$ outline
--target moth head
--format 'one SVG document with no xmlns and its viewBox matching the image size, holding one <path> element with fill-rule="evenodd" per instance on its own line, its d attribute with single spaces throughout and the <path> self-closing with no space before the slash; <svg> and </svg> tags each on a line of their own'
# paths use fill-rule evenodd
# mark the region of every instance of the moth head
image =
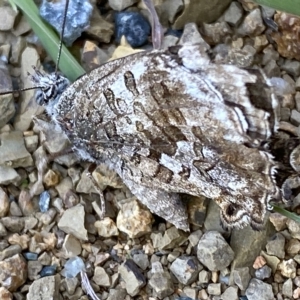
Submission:
<svg viewBox="0 0 300 300">
<path fill-rule="evenodd" d="M 63 92 L 70 84 L 69 80 L 61 75 L 56 73 L 47 74 L 38 70 L 34 66 L 34 74 L 28 74 L 33 82 L 37 88 L 36 93 L 36 103 L 42 106 L 46 106 L 50 105 L 52 106 L 57 103 L 60 97 Z"/>
</svg>

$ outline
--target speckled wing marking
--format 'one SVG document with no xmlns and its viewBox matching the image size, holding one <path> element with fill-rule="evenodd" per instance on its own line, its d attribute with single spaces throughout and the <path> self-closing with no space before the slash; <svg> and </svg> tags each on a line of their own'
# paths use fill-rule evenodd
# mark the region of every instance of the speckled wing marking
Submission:
<svg viewBox="0 0 300 300">
<path fill-rule="evenodd" d="M 154 51 L 147 53 L 139 53 L 106 64 L 79 79 L 64 92 L 54 107 L 53 116 L 66 133 L 82 158 L 99 163 L 104 162 L 117 171 L 125 183 L 140 200 L 154 212 L 184 230 L 188 229 L 186 210 L 180 200 L 178 193 L 201 195 L 214 199 L 221 208 L 221 216 L 225 226 L 243 226 L 248 224 L 257 229 L 261 228 L 269 199 L 277 196 L 278 191 L 273 178 L 274 164 L 268 152 L 263 149 L 263 143 L 268 140 L 277 124 L 276 112 L 277 102 L 267 81 L 259 70 L 244 70 L 231 65 L 213 64 L 200 46 L 177 46 L 164 51 Z"/>
</svg>

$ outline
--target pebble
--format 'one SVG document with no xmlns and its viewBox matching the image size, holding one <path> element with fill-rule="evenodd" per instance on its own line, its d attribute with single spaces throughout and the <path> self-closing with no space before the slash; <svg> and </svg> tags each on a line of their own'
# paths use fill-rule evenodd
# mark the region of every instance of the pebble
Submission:
<svg viewBox="0 0 300 300">
<path fill-rule="evenodd" d="M 50 265 L 52 266 L 44 266 L 41 271 L 40 274 L 41 277 L 45 277 L 54 275 L 56 272 L 57 267 L 54 265 Z"/>
<path fill-rule="evenodd" d="M 1 22 L 0 27 L 0 31 L 7 31 L 12 30 L 15 22 L 15 19 L 18 14 L 12 7 L 8 6 L 2 6 L 0 12 L 0 16 Z"/>
<path fill-rule="evenodd" d="M 26 282 L 27 276 L 27 264 L 25 260 L 21 254 L 16 254 L 4 260 L 0 261 L 0 284 L 11 292 L 14 292 Z"/>
<path fill-rule="evenodd" d="M 171 264 L 170 269 L 180 283 L 187 285 L 189 285 L 196 281 L 197 278 L 200 270 L 203 268 L 199 263 L 196 257 L 192 256 L 180 256 Z"/>
<path fill-rule="evenodd" d="M 117 11 L 121 11 L 135 4 L 139 0 L 109 0 L 108 2 L 110 7 L 114 10 Z"/>
<path fill-rule="evenodd" d="M 123 12 L 119 13 L 116 13 L 115 18 L 115 38 L 117 43 L 120 43 L 122 35 L 124 36 L 129 44 L 134 48 L 139 47 L 146 43 L 151 31 L 151 27 L 149 23 L 145 17 L 141 14 L 137 12 Z"/>
<path fill-rule="evenodd" d="M 72 234 L 73 235 L 79 239 L 84 240 L 88 240 L 87 233 L 87 231 L 84 226 L 84 218 L 85 214 L 84 207 L 80 204 L 76 206 L 68 209 L 64 212 L 59 221 L 57 225 L 60 229 L 66 233 Z"/>
<path fill-rule="evenodd" d="M 121 231 L 125 233 L 131 238 L 137 238 L 151 232 L 152 230 L 153 217 L 150 211 L 146 207 L 141 205 L 136 199 L 134 199 L 123 204 L 118 214 L 116 221 L 117 228 Z"/>
<path fill-rule="evenodd" d="M 221 284 L 219 283 L 210 283 L 212 284 L 208 284 L 207 289 L 208 294 L 213 295 L 221 295 Z"/>
<path fill-rule="evenodd" d="M 77 239 L 71 234 L 67 234 L 64 241 L 62 248 L 64 251 L 65 256 L 66 258 L 70 258 L 81 254 L 82 248 L 80 241 Z"/>
<path fill-rule="evenodd" d="M 222 293 L 221 298 L 223 300 L 238 300 L 239 298 L 238 292 L 238 288 L 234 286 L 230 286 Z"/>
<path fill-rule="evenodd" d="M 80 37 L 85 28 L 89 26 L 89 20 L 91 16 L 93 8 L 89 1 L 86 0 L 82 1 L 71 1 L 68 7 L 67 21 L 69 17 L 73 22 L 66 22 L 64 30 L 64 37 L 63 39 L 67 46 L 69 46 L 79 37 Z M 53 2 L 43 1 L 40 7 L 40 14 L 46 21 L 54 26 L 57 32 L 61 32 L 62 22 L 63 15 L 65 10 L 65 5 L 63 5 L 59 2 Z"/>
<path fill-rule="evenodd" d="M 238 33 L 243 36 L 248 36 L 246 35 L 253 36 L 257 36 L 261 34 L 265 29 L 266 28 L 263 22 L 260 9 L 256 8 L 257 9 L 252 10 L 244 19 L 242 23 L 238 29 Z"/>
<path fill-rule="evenodd" d="M 5 191 L 0 187 L 0 218 L 5 217 L 9 211 L 10 204 L 9 203 L 9 199 Z"/>
<path fill-rule="evenodd" d="M 98 266 L 96 267 L 95 268 L 94 275 L 92 279 L 97 285 L 105 287 L 110 287 L 111 285 L 111 279 L 109 275 L 106 272 L 104 268 Z"/>
<path fill-rule="evenodd" d="M 38 259 L 38 254 L 36 253 L 28 252 L 24 252 L 23 255 L 28 261 L 34 261 Z"/>
<path fill-rule="evenodd" d="M 132 254 L 132 258 L 136 265 L 144 271 L 149 267 L 149 261 L 148 256 L 144 253 L 138 253 L 133 255 Z"/>
<path fill-rule="evenodd" d="M 294 278 L 296 277 L 296 273 L 297 263 L 292 259 L 288 259 L 290 260 L 283 260 L 279 263 L 278 268 L 281 272 L 282 275 L 288 278 Z"/>
<path fill-rule="evenodd" d="M 276 233 L 268 243 L 267 242 L 266 249 L 268 254 L 271 255 L 277 256 L 279 258 L 284 258 L 285 256 L 285 239 L 283 235 L 279 233 Z"/>
<path fill-rule="evenodd" d="M 15 256 L 13 255 L 18 254 L 22 252 L 22 249 L 20 245 L 11 245 L 7 247 L 0 252 L 0 260 L 3 260 L 10 257 Z"/>
<path fill-rule="evenodd" d="M 28 276 L 29 280 L 35 280 L 39 278 L 40 278 L 40 276 L 39 274 L 43 267 L 41 263 L 38 261 L 29 261 L 27 262 L 28 272 Z"/>
<path fill-rule="evenodd" d="M 261 279 L 259 280 L 263 280 L 267 278 L 271 278 L 270 277 L 272 273 L 272 269 L 268 266 L 267 265 L 263 266 L 263 267 L 256 270 L 255 273 L 256 278 Z"/>
<path fill-rule="evenodd" d="M 118 228 L 117 227 L 115 223 L 111 218 L 105 217 L 103 220 L 97 221 L 93 225 L 97 228 L 98 234 L 101 237 L 105 237 L 118 236 L 119 234 Z"/>
<path fill-rule="evenodd" d="M 50 299 L 59 299 L 59 287 L 61 279 L 60 280 L 60 275 L 56 275 L 54 276 L 50 276 L 42 278 L 36 280 L 29 286 L 29 290 L 27 295 L 27 299 L 33 300 Z"/>
<path fill-rule="evenodd" d="M 248 288 L 246 289 L 245 296 L 246 294 L 248 300 L 254 300 L 261 299 L 268 300 L 272 300 L 274 299 L 274 295 L 272 290 L 272 286 L 258 279 L 254 279 L 253 277 L 250 282 Z"/>
<path fill-rule="evenodd" d="M 234 257 L 234 253 L 223 237 L 219 232 L 213 231 L 209 231 L 204 234 L 201 238 L 198 244 L 197 249 L 197 256 L 200 262 L 205 266 L 211 271 L 217 271 L 222 270 L 229 266 L 232 261 Z"/>
<path fill-rule="evenodd" d="M 126 285 L 126 290 L 129 295 L 133 297 L 137 295 L 142 287 L 146 284 L 146 280 L 142 272 L 141 271 L 134 262 L 130 259 L 126 259 L 121 265 L 118 270 L 120 275 L 124 281 Z"/>
<path fill-rule="evenodd" d="M 23 250 L 27 249 L 29 244 L 30 239 L 29 235 L 25 234 L 20 235 L 17 233 L 13 234 L 8 237 L 8 242 L 12 245 L 19 245 L 22 249 Z"/>
<path fill-rule="evenodd" d="M 5 226 L 5 228 L 13 233 L 17 233 L 22 231 L 24 227 L 25 223 L 25 219 L 22 217 L 4 217 L 1 219 L 1 223 Z"/>
<path fill-rule="evenodd" d="M 233 280 L 236 285 L 243 291 L 247 288 L 250 281 L 251 277 L 249 270 L 249 267 L 245 267 L 243 268 L 238 268 L 232 271 Z"/>
<path fill-rule="evenodd" d="M 4 166 L 0 166 L 0 184 L 3 185 L 8 185 L 12 183 L 13 184 L 17 185 L 19 182 L 21 178 L 17 172 L 11 167 Z"/>
<path fill-rule="evenodd" d="M 284 282 L 282 286 L 282 294 L 285 296 L 292 298 L 293 296 L 293 282 L 291 278 L 290 278 Z"/>
<path fill-rule="evenodd" d="M 48 191 L 44 191 L 40 194 L 39 203 L 39 207 L 41 212 L 47 212 L 49 208 L 50 200 L 50 195 Z"/>
</svg>

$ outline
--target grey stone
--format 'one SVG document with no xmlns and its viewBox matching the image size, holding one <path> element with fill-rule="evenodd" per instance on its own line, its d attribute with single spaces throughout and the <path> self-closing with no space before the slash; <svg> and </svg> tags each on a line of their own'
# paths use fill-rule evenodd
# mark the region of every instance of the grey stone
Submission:
<svg viewBox="0 0 300 300">
<path fill-rule="evenodd" d="M 267 254 L 276 256 L 279 258 L 284 258 L 285 256 L 285 238 L 282 234 L 278 233 L 277 232 L 267 244 L 266 246 Z"/>
<path fill-rule="evenodd" d="M 209 203 L 207 211 L 206 218 L 204 223 L 204 227 L 205 227 L 207 231 L 217 231 L 221 233 L 221 234 L 225 234 L 226 232 L 226 230 L 222 227 L 221 223 L 220 214 L 220 207 L 215 203 L 216 202 L 211 200 Z"/>
<path fill-rule="evenodd" d="M 59 291 L 60 279 L 60 275 L 57 275 L 53 276 L 49 276 L 41 278 L 36 280 L 30 285 L 29 290 L 27 296 L 27 300 L 31 300 L 50 299 L 59 299 Z"/>
<path fill-rule="evenodd" d="M 283 283 L 282 288 L 282 294 L 285 296 L 289 297 L 291 300 L 293 296 L 293 282 L 291 278 L 288 279 Z"/>
<path fill-rule="evenodd" d="M 150 237 L 151 237 L 152 241 L 154 247 L 159 249 L 160 250 L 171 249 L 178 246 L 182 244 L 186 241 L 188 237 L 187 233 L 183 232 L 183 231 L 176 228 L 176 227 L 172 226 L 172 227 L 166 230 L 164 234 L 160 233 L 152 233 Z"/>
<path fill-rule="evenodd" d="M 225 269 L 231 263 L 234 258 L 234 253 L 223 237 L 219 232 L 214 231 L 210 231 L 205 233 L 200 240 L 198 244 L 197 251 L 197 256 L 200 262 L 204 265 L 211 271 L 219 271 Z"/>
<path fill-rule="evenodd" d="M 290 120 L 293 125 L 298 126 L 300 125 L 300 114 L 297 110 L 293 109 L 291 112 Z"/>
<path fill-rule="evenodd" d="M 272 290 L 272 286 L 269 284 L 265 283 L 262 281 L 258 279 L 252 279 L 250 282 L 249 286 L 246 291 L 245 294 L 246 295 L 248 300 L 254 300 L 261 299 L 268 300 L 272 300 L 274 299 L 274 295 Z"/>
<path fill-rule="evenodd" d="M 232 35 L 232 30 L 229 25 L 225 22 L 215 22 L 217 23 L 208 24 L 204 23 L 202 27 L 203 34 L 206 38 L 209 44 L 212 45 L 216 45 L 221 43 L 225 43 L 228 38 Z"/>
<path fill-rule="evenodd" d="M 31 280 L 35 280 L 39 278 L 40 278 L 40 276 L 39 274 L 43 267 L 43 265 L 38 261 L 28 261 L 27 264 L 28 274 L 28 278 Z"/>
<path fill-rule="evenodd" d="M 243 268 L 238 268 L 234 270 L 233 269 L 233 274 L 232 274 L 234 282 L 242 291 L 246 290 L 247 287 L 251 278 L 248 266 Z"/>
<path fill-rule="evenodd" d="M 263 69 L 267 77 L 280 77 L 281 73 L 280 68 L 277 64 L 275 60 L 270 60 L 265 66 Z"/>
<path fill-rule="evenodd" d="M 263 280 L 267 278 L 270 278 L 272 271 L 272 269 L 268 266 L 266 265 L 260 268 L 255 271 L 255 275 L 257 279 Z"/>
<path fill-rule="evenodd" d="M 286 59 L 284 63 L 284 64 L 281 65 L 281 69 L 285 71 L 289 74 L 295 77 L 298 77 L 300 74 L 300 62 L 296 60 L 292 60 Z"/>
<path fill-rule="evenodd" d="M 58 223 L 58 227 L 65 232 L 68 233 L 72 234 L 79 239 L 86 240 L 88 240 L 87 233 L 87 231 L 84 226 L 84 218 L 85 216 L 84 207 L 80 204 L 65 211 L 62 216 Z"/>
<path fill-rule="evenodd" d="M 7 258 L 14 256 L 16 254 L 18 254 L 22 252 L 22 250 L 21 246 L 16 244 L 17 245 L 11 245 L 6 248 L 2 251 L 0 253 L 0 261 L 1 261 Z"/>
<path fill-rule="evenodd" d="M 137 295 L 140 291 L 140 290 L 146 283 L 145 277 L 144 276 L 141 271 L 137 266 L 131 259 L 127 259 L 119 268 L 118 271 L 122 278 L 125 282 L 126 286 L 126 290 L 129 295 L 133 297 Z"/>
<path fill-rule="evenodd" d="M 149 266 L 149 259 L 147 255 L 143 253 L 137 253 L 139 254 L 134 254 L 133 256 L 133 260 L 137 265 L 139 267 L 143 270 L 146 270 Z"/>
<path fill-rule="evenodd" d="M 234 286 L 231 286 L 229 287 L 222 293 L 221 298 L 223 300 L 238 300 L 239 298 L 238 292 L 238 288 Z"/>
<path fill-rule="evenodd" d="M 0 222 L 0 237 L 5 237 L 7 235 L 7 231 L 3 224 Z"/>
<path fill-rule="evenodd" d="M 233 1 L 230 5 L 226 11 L 223 15 L 224 21 L 231 25 L 236 27 L 239 24 L 243 17 L 243 9 L 240 3 Z"/>
<path fill-rule="evenodd" d="M 95 269 L 93 278 L 92 278 L 95 283 L 100 286 L 109 287 L 111 286 L 111 279 L 109 275 L 106 272 L 104 268 L 97 266 Z"/>
<path fill-rule="evenodd" d="M 4 225 L 6 229 L 14 233 L 18 233 L 22 231 L 24 227 L 25 223 L 25 221 L 24 217 L 3 217 L 1 220 L 2 224 Z"/>
<path fill-rule="evenodd" d="M 184 284 L 189 285 L 195 281 L 198 276 L 199 272 L 203 267 L 201 265 L 198 261 L 196 257 L 192 256 L 180 256 L 173 262 L 170 268 L 170 269 L 175 276 L 178 280 L 180 282 Z"/>
<path fill-rule="evenodd" d="M 121 11 L 135 4 L 139 0 L 109 0 L 109 5 L 112 9 L 117 11 Z"/>
<path fill-rule="evenodd" d="M 188 239 L 192 247 L 196 246 L 198 243 L 200 239 L 203 234 L 201 230 L 197 230 L 193 232 L 189 235 Z"/>
<path fill-rule="evenodd" d="M 291 114 L 291 112 L 290 108 L 285 107 L 281 107 L 280 110 L 280 120 L 283 121 L 289 122 Z"/>
<path fill-rule="evenodd" d="M 15 108 L 13 95 L 12 94 L 9 94 L 5 95 L 1 95 L 0 98 L 0 128 L 1 128 L 12 118 L 15 113 Z M 12 89 L 12 84 L 11 79 L 7 70 L 7 69 L 2 67 L 0 62 L 0 90 L 5 91 L 11 91 Z"/>
<path fill-rule="evenodd" d="M 66 258 L 70 258 L 81 254 L 82 249 L 81 244 L 82 243 L 71 234 L 69 234 L 65 237 L 62 248 L 64 251 L 65 256 Z"/>
<path fill-rule="evenodd" d="M 125 289 L 111 289 L 110 288 L 109 293 L 107 300 L 124 300 L 127 294 Z"/>
<path fill-rule="evenodd" d="M 166 271 L 164 271 L 162 266 L 160 262 L 154 262 L 153 264 L 152 262 L 152 267 L 151 271 L 152 275 L 149 281 L 149 284 L 151 288 L 152 288 L 159 299 L 162 299 L 174 293 L 174 288 L 172 280 L 170 274 Z"/>
<path fill-rule="evenodd" d="M 210 283 L 207 288 L 207 290 L 208 294 L 213 295 L 221 295 L 221 284 L 219 283 Z"/>
<path fill-rule="evenodd" d="M 210 23 L 215 21 L 221 16 L 228 6 L 232 0 L 213 0 L 209 1 L 203 0 L 191 0 L 185 2 L 184 9 L 181 15 L 178 17 L 173 25 L 173 29 L 183 29 L 184 25 L 190 22 L 196 23 L 197 25 L 201 25 L 202 22 L 206 23 Z"/>
<path fill-rule="evenodd" d="M 0 31 L 7 31 L 12 30 L 14 25 L 15 19 L 18 14 L 12 7 L 8 6 L 2 6 L 0 12 L 0 18 L 1 22 L 0 27 Z"/>
<path fill-rule="evenodd" d="M 252 10 L 244 19 L 242 23 L 238 29 L 238 33 L 243 36 L 248 36 L 246 35 L 252 36 L 256 36 L 261 34 L 265 29 L 266 28 L 262 19 L 261 12 L 259 8 L 255 8 L 257 9 Z"/>
<path fill-rule="evenodd" d="M 4 166 L 8 166 L 13 168 L 24 167 L 28 167 L 33 165 L 33 160 L 30 154 L 25 147 L 23 135 L 21 131 L 14 131 L 12 132 L 5 132 L 0 135 L 1 144 L 0 147 L 0 165 Z"/>
<path fill-rule="evenodd" d="M 205 270 L 201 270 L 199 273 L 198 280 L 200 284 L 203 283 L 208 283 L 211 279 L 211 272 L 209 272 Z"/>
</svg>

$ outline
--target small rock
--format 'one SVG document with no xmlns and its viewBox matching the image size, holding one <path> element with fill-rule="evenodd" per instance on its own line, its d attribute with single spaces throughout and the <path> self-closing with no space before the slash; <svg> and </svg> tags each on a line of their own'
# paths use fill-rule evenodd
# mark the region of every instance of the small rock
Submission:
<svg viewBox="0 0 300 300">
<path fill-rule="evenodd" d="M 11 201 L 10 203 L 10 207 L 9 214 L 10 216 L 21 217 L 23 215 L 21 210 L 17 203 L 15 201 Z"/>
<path fill-rule="evenodd" d="M 258 256 L 255 260 L 253 264 L 253 268 L 256 269 L 262 268 L 266 263 L 266 261 L 264 257 L 262 256 Z"/>
<path fill-rule="evenodd" d="M 123 12 L 115 14 L 115 38 L 117 43 L 120 43 L 122 35 L 124 36 L 129 44 L 133 47 L 139 47 L 146 43 L 151 31 L 151 27 L 149 23 L 145 17 L 141 14 L 137 12 Z"/>
<path fill-rule="evenodd" d="M 238 33 L 242 35 L 243 36 L 248 36 L 246 35 L 252 36 L 256 36 L 261 34 L 265 29 L 266 28 L 263 22 L 260 9 L 256 8 L 257 9 L 252 10 L 244 19 L 242 23 L 238 29 Z"/>
<path fill-rule="evenodd" d="M 2 287 L 0 287 L 0 299 L 5 300 L 13 300 L 13 296 L 6 288 Z"/>
<path fill-rule="evenodd" d="M 222 43 L 224 43 L 232 34 L 232 30 L 229 25 L 225 22 L 217 22 L 212 24 L 208 24 L 204 23 L 203 26 L 202 31 L 203 29 L 203 34 L 210 45 L 216 45 Z"/>
<path fill-rule="evenodd" d="M 59 293 L 59 289 L 61 278 L 60 280 L 60 275 L 56 275 L 54 276 L 50 276 L 42 278 L 36 280 L 29 286 L 29 290 L 27 295 L 27 299 L 33 300 L 50 299 L 58 299 L 60 298 Z"/>
<path fill-rule="evenodd" d="M 300 288 L 299 287 L 297 288 L 293 291 L 293 298 L 295 299 L 299 299 L 300 297 Z"/>
<path fill-rule="evenodd" d="M 63 214 L 61 218 L 58 223 L 58 227 L 65 232 L 68 233 L 72 234 L 79 239 L 86 240 L 88 240 L 86 228 L 85 230 L 84 225 L 84 219 L 85 215 L 84 208 L 82 205 L 77 205 L 77 206 L 67 209 Z"/>
<path fill-rule="evenodd" d="M 294 221 L 295 220 L 288 219 L 286 223 L 289 231 L 292 237 L 298 239 L 300 239 L 300 224 Z"/>
<path fill-rule="evenodd" d="M 261 279 L 259 280 L 263 280 L 267 278 L 270 278 L 272 271 L 272 269 L 268 266 L 266 265 L 261 268 L 256 270 L 255 273 L 256 278 Z"/>
<path fill-rule="evenodd" d="M 77 278 L 78 277 L 73 277 L 75 278 L 66 278 L 62 281 L 62 285 L 64 286 L 66 290 L 69 295 L 73 295 L 74 294 L 77 287 L 78 287 L 79 281 Z"/>
<path fill-rule="evenodd" d="M 290 120 L 293 125 L 298 126 L 300 125 L 300 114 L 297 110 L 293 109 L 291 112 Z"/>
<path fill-rule="evenodd" d="M 288 219 L 287 217 L 282 215 L 282 214 L 275 212 L 270 214 L 270 220 L 272 224 L 273 224 L 276 229 L 276 231 L 280 231 L 284 230 L 287 226 L 286 223 Z"/>
<path fill-rule="evenodd" d="M 208 285 L 207 290 L 208 294 L 213 295 L 221 295 L 221 284 L 219 283 L 212 283 Z"/>
<path fill-rule="evenodd" d="M 192 246 L 193 247 L 197 245 L 200 239 L 203 234 L 201 230 L 197 230 L 193 232 L 189 235 L 188 239 L 190 243 Z"/>
<path fill-rule="evenodd" d="M 39 205 L 41 213 L 42 212 L 47 212 L 49 208 L 50 200 L 50 195 L 48 191 L 45 191 L 40 194 Z"/>
<path fill-rule="evenodd" d="M 43 268 L 42 264 L 38 261 L 29 261 L 27 262 L 28 270 L 28 278 L 31 280 L 35 280 L 41 277 L 38 275 L 42 269 Z"/>
<path fill-rule="evenodd" d="M 234 286 L 231 286 L 229 287 L 222 293 L 221 298 L 223 300 L 238 300 L 239 298 L 238 292 L 238 288 Z"/>
<path fill-rule="evenodd" d="M 28 261 L 34 261 L 38 259 L 38 254 L 36 253 L 28 252 L 24 252 L 23 255 Z"/>
<path fill-rule="evenodd" d="M 137 238 L 151 232 L 152 228 L 153 217 L 149 210 L 145 207 L 140 204 L 135 198 L 134 200 L 123 204 L 118 214 L 116 222 L 117 226 L 119 230 L 126 233 L 131 238 Z"/>
<path fill-rule="evenodd" d="M 2 224 L 4 225 L 6 229 L 14 233 L 18 233 L 22 231 L 24 227 L 25 223 L 25 219 L 22 217 L 5 217 L 1 219 Z"/>
<path fill-rule="evenodd" d="M 109 275 L 106 272 L 104 268 L 97 266 L 95 269 L 93 278 L 92 278 L 95 283 L 100 286 L 109 287 L 111 286 L 111 279 Z"/>
<path fill-rule="evenodd" d="M 0 188 L 0 218 L 5 217 L 9 211 L 10 204 L 9 203 L 9 199 L 7 195 L 1 187 Z"/>
<path fill-rule="evenodd" d="M 177 229 L 176 227 L 172 226 L 172 227 L 166 230 L 163 236 L 162 233 L 152 233 L 150 237 L 151 237 L 152 241 L 154 247 L 160 249 L 158 250 L 162 250 L 171 249 L 180 245 L 184 243 L 187 239 L 187 234 L 181 230 Z"/>
<path fill-rule="evenodd" d="M 126 290 L 129 295 L 133 297 L 138 294 L 140 290 L 146 283 L 145 277 L 144 276 L 140 270 L 131 259 L 127 259 L 119 268 L 118 270 L 122 278 L 125 282 L 126 286 Z"/>
<path fill-rule="evenodd" d="M 31 153 L 33 153 L 37 148 L 39 140 L 38 141 L 38 136 L 36 135 L 33 135 L 29 136 L 25 136 L 24 139 L 25 145 L 27 150 Z"/>
<path fill-rule="evenodd" d="M 109 0 L 109 5 L 113 10 L 117 11 L 121 11 L 133 5 L 139 1 L 137 0 Z"/>
<path fill-rule="evenodd" d="M 126 294 L 127 296 L 126 290 L 121 288 L 115 289 L 111 289 L 113 288 L 109 289 L 109 294 L 107 300 L 122 300 L 126 299 Z"/>
<path fill-rule="evenodd" d="M 42 263 L 41 264 L 45 266 L 46 265 L 50 265 L 52 260 L 51 261 L 51 257 L 47 252 L 43 252 L 40 256 L 39 254 L 38 260 Z"/>
<path fill-rule="evenodd" d="M 7 235 L 7 231 L 3 224 L 0 222 L 0 235 L 1 237 L 5 237 Z"/>
<path fill-rule="evenodd" d="M 25 283 L 27 278 L 27 265 L 25 260 L 21 254 L 15 254 L 15 255 L 2 261 L 0 261 L 0 284 L 11 292 L 15 291 Z"/>
<path fill-rule="evenodd" d="M 56 272 L 56 268 L 58 268 L 54 265 L 50 265 L 52 266 L 47 266 L 43 267 L 40 273 L 40 276 L 43 277 L 51 276 L 55 274 Z"/>
<path fill-rule="evenodd" d="M 0 252 L 0 259 L 1 261 L 7 258 L 9 258 L 13 256 L 22 252 L 22 249 L 20 245 L 10 245 Z"/>
<path fill-rule="evenodd" d="M 251 277 L 248 266 L 243 268 L 238 268 L 232 271 L 232 274 L 234 282 L 243 292 L 247 288 Z"/>
<path fill-rule="evenodd" d="M 21 178 L 20 176 L 13 168 L 5 166 L 0 166 L 0 184 L 3 185 L 8 185 L 12 183 L 13 184 L 17 185 Z"/>
<path fill-rule="evenodd" d="M 8 166 L 13 168 L 22 167 L 28 167 L 33 165 L 33 160 L 30 153 L 27 150 L 24 143 L 24 139 L 23 135 L 21 131 L 13 131 L 9 132 L 3 132 L 0 136 L 1 143 L 0 148 L 0 165 Z"/>
<path fill-rule="evenodd" d="M 283 235 L 279 233 L 277 233 L 271 238 L 273 239 L 269 241 L 266 246 L 267 253 L 270 255 L 274 255 L 278 257 L 279 258 L 284 258 L 285 256 L 285 239 Z"/>
<path fill-rule="evenodd" d="M 249 286 L 246 291 L 245 294 L 246 295 L 248 300 L 254 300 L 261 299 L 268 300 L 272 300 L 274 299 L 274 295 L 272 290 L 272 286 L 269 284 L 263 282 L 263 281 L 256 279 L 252 278 L 254 279 L 251 279 Z"/>
<path fill-rule="evenodd" d="M 44 182 L 46 187 L 49 188 L 55 186 L 59 183 L 59 174 L 58 174 L 52 170 L 50 170 L 52 169 L 48 170 L 44 176 L 43 181 Z"/>
<path fill-rule="evenodd" d="M 0 15 L 1 22 L 0 27 L 0 31 L 8 31 L 13 29 L 14 25 L 15 19 L 18 14 L 12 7 L 8 6 L 1 6 Z"/>
<path fill-rule="evenodd" d="M 149 266 L 149 260 L 147 255 L 143 253 L 137 253 L 139 254 L 134 254 L 133 256 L 133 260 L 137 266 L 141 268 L 144 272 Z"/>
<path fill-rule="evenodd" d="M 222 270 L 229 266 L 234 257 L 234 253 L 223 237 L 219 232 L 213 231 L 209 231 L 204 234 L 201 238 L 198 244 L 197 251 L 197 256 L 200 262 L 204 265 L 211 271 L 217 271 Z"/>
<path fill-rule="evenodd" d="M 119 234 L 117 227 L 115 223 L 111 218 L 107 217 L 106 216 L 103 220 L 97 221 L 94 224 L 94 225 L 97 229 L 98 233 L 99 236 L 104 237 L 118 236 Z"/>
<path fill-rule="evenodd" d="M 270 266 L 271 268 L 273 273 L 275 273 L 277 269 L 277 267 L 280 261 L 276 256 L 270 256 L 266 254 L 266 253 L 262 251 L 262 255 L 269 267 Z"/>
<path fill-rule="evenodd" d="M 289 74 L 295 77 L 298 77 L 300 74 L 300 62 L 296 60 L 290 60 L 286 59 L 284 63 L 284 64 L 281 65 L 281 69 L 285 71 Z"/>
<path fill-rule="evenodd" d="M 202 23 L 211 23 L 217 20 L 223 13 L 230 3 L 230 0 L 217 1 L 195 0 L 191 0 L 187 2 L 184 2 L 184 9 L 182 13 L 176 20 L 172 27 L 175 29 L 183 29 L 184 25 L 191 22 L 201 26 Z"/>
<path fill-rule="evenodd" d="M 63 39 L 65 43 L 69 46 L 78 38 L 89 24 L 89 20 L 92 13 L 93 8 L 89 1 L 71 1 L 68 7 L 68 18 L 73 22 L 66 22 L 64 30 L 64 35 Z M 43 1 L 40 7 L 40 14 L 48 23 L 52 24 L 58 32 L 62 32 L 62 20 L 64 15 L 65 7 L 59 2 L 53 2 Z"/>
<path fill-rule="evenodd" d="M 171 266 L 170 269 L 175 276 L 181 284 L 189 285 L 195 281 L 198 276 L 200 270 L 203 268 L 199 263 L 196 257 L 190 256 L 181 256 L 174 261 Z"/>
<path fill-rule="evenodd" d="M 23 250 L 27 249 L 29 244 L 30 238 L 27 234 L 24 234 L 20 236 L 18 233 L 17 233 L 10 235 L 8 238 L 8 242 L 12 245 L 19 245 L 22 249 Z"/>
<path fill-rule="evenodd" d="M 226 22 L 232 26 L 236 27 L 239 24 L 243 17 L 243 9 L 240 3 L 233 1 L 223 15 L 224 21 Z"/>
<path fill-rule="evenodd" d="M 81 254 L 82 249 L 80 241 L 73 236 L 72 234 L 68 234 L 65 238 L 62 248 L 63 249 L 67 259 Z"/>
<path fill-rule="evenodd" d="M 297 263 L 292 259 L 288 259 L 290 260 L 284 260 L 279 263 L 278 268 L 281 272 L 282 275 L 288 278 L 294 278 L 296 277 L 296 273 Z"/>
<path fill-rule="evenodd" d="M 203 283 L 208 283 L 211 279 L 211 272 L 205 271 L 207 270 L 203 270 L 201 271 L 200 271 L 199 275 L 198 280 L 200 284 Z"/>
<path fill-rule="evenodd" d="M 300 252 L 300 241 L 296 239 L 291 239 L 287 242 L 286 249 L 286 253 L 292 257 L 293 257 Z"/>
<path fill-rule="evenodd" d="M 282 294 L 290 298 L 292 298 L 293 294 L 293 282 L 291 278 L 290 278 L 284 282 L 282 286 Z"/>
</svg>

